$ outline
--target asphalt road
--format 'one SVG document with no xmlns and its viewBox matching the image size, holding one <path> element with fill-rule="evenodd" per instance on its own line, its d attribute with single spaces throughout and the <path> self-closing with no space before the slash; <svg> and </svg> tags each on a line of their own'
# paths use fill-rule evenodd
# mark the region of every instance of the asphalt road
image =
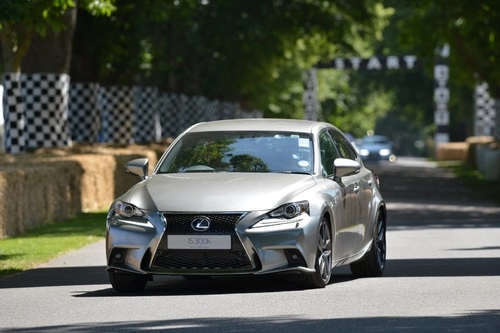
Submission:
<svg viewBox="0 0 500 333">
<path fill-rule="evenodd" d="M 100 242 L 57 259 L 41 267 L 0 281 L 0 332 L 135 332 L 146 331 L 193 332 L 359 332 L 500 332 L 500 208 L 467 188 L 450 174 L 422 160 L 400 159 L 396 164 L 379 164 L 371 166 L 380 176 L 383 192 L 389 208 L 388 261 L 384 276 L 380 278 L 354 279 L 347 268 L 336 268 L 331 282 L 325 289 L 305 290 L 294 279 L 268 278 L 236 279 L 220 278 L 203 281 L 189 281 L 175 277 L 168 277 L 147 285 L 145 292 L 131 295 L 116 294 L 111 288 L 104 270 L 104 243 Z"/>
</svg>

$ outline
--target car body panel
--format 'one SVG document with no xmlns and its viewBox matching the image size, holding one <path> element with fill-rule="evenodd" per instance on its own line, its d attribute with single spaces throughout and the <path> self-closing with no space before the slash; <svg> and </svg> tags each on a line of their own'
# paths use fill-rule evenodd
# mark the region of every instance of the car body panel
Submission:
<svg viewBox="0 0 500 333">
<path fill-rule="evenodd" d="M 133 203 L 142 199 L 146 192 L 151 199 L 150 203 L 139 203 L 138 206 L 147 210 L 172 211 L 186 211 L 190 212 L 205 211 L 252 211 L 258 209 L 272 209 L 292 198 L 305 189 L 315 185 L 313 177 L 307 175 L 260 173 L 185 173 L 181 174 L 155 174 L 146 182 L 142 182 L 132 189 L 130 194 L 125 194 L 126 200 Z M 185 200 L 190 198 L 198 200 Z M 266 187 L 266 191 L 261 190 Z"/>
</svg>

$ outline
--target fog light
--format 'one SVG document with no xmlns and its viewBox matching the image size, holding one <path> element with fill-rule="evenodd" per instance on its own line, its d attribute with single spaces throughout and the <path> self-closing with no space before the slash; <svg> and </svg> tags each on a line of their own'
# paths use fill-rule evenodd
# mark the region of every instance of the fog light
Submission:
<svg viewBox="0 0 500 333">
<path fill-rule="evenodd" d="M 110 263 L 111 265 L 116 264 L 123 264 L 125 260 L 127 250 L 122 248 L 115 248 L 110 255 Z"/>
<path fill-rule="evenodd" d="M 284 249 L 284 252 L 288 262 L 289 266 L 294 267 L 301 266 L 306 267 L 307 265 L 303 257 L 298 249 Z"/>
</svg>

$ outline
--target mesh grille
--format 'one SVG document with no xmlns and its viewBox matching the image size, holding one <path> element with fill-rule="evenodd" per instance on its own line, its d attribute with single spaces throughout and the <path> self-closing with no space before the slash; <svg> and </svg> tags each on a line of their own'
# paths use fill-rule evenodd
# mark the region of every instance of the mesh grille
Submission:
<svg viewBox="0 0 500 333">
<path fill-rule="evenodd" d="M 205 235 L 231 235 L 231 249 L 223 250 L 198 250 L 168 249 L 167 238 L 168 235 L 201 235 L 191 228 L 191 221 L 200 214 L 164 214 L 167 221 L 167 227 L 158 247 L 153 261 L 152 268 L 163 269 L 190 269 L 194 270 L 198 269 L 221 270 L 231 269 L 232 270 L 249 270 L 254 268 L 251 263 L 244 248 L 236 234 L 235 226 L 242 214 L 205 214 L 211 221 L 210 229 L 202 233 Z"/>
</svg>

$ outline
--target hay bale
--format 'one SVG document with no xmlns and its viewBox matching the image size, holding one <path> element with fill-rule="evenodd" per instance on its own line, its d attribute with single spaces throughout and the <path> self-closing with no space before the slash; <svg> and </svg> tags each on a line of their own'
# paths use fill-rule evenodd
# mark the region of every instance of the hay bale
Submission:
<svg viewBox="0 0 500 333">
<path fill-rule="evenodd" d="M 86 154 L 80 155 L 71 155 L 64 158 L 78 163 L 83 170 L 83 174 L 81 178 L 79 186 L 77 190 L 80 194 L 81 198 L 81 212 L 101 211 L 108 208 L 114 198 L 114 193 L 115 181 L 114 176 L 116 168 L 116 162 L 114 157 L 110 155 Z"/>
<path fill-rule="evenodd" d="M 104 146 L 76 146 L 78 147 L 46 150 L 39 150 L 30 154 L 0 156 L 0 239 L 22 233 L 30 229 L 47 223 L 66 220 L 75 216 L 81 212 L 98 211 L 108 209 L 112 201 L 140 180 L 139 177 L 127 174 L 124 170 L 125 163 L 136 158 L 147 157 L 150 161 L 150 173 L 158 160 L 160 148 L 153 149 L 143 146 L 120 147 Z"/>
<path fill-rule="evenodd" d="M 0 168 L 0 237 L 2 238 L 23 233 L 27 230 L 40 226 L 49 222 L 63 221 L 76 216 L 81 210 L 79 186 L 83 170 L 77 163 L 65 162 L 50 162 L 25 165 L 14 163 Z"/>
<path fill-rule="evenodd" d="M 478 161 L 477 155 L 477 151 L 478 147 L 480 147 L 494 143 L 495 141 L 494 137 L 490 136 L 472 136 L 474 137 L 469 137 L 465 140 L 469 145 L 469 149 L 468 149 L 466 158 L 465 159 L 465 164 L 466 164 L 472 167 L 477 168 L 478 166 L 477 159 Z"/>
<path fill-rule="evenodd" d="M 441 143 L 438 147 L 436 153 L 436 161 L 464 161 L 466 160 L 469 148 L 469 144 L 466 142 L 450 142 L 448 143 Z"/>
</svg>

